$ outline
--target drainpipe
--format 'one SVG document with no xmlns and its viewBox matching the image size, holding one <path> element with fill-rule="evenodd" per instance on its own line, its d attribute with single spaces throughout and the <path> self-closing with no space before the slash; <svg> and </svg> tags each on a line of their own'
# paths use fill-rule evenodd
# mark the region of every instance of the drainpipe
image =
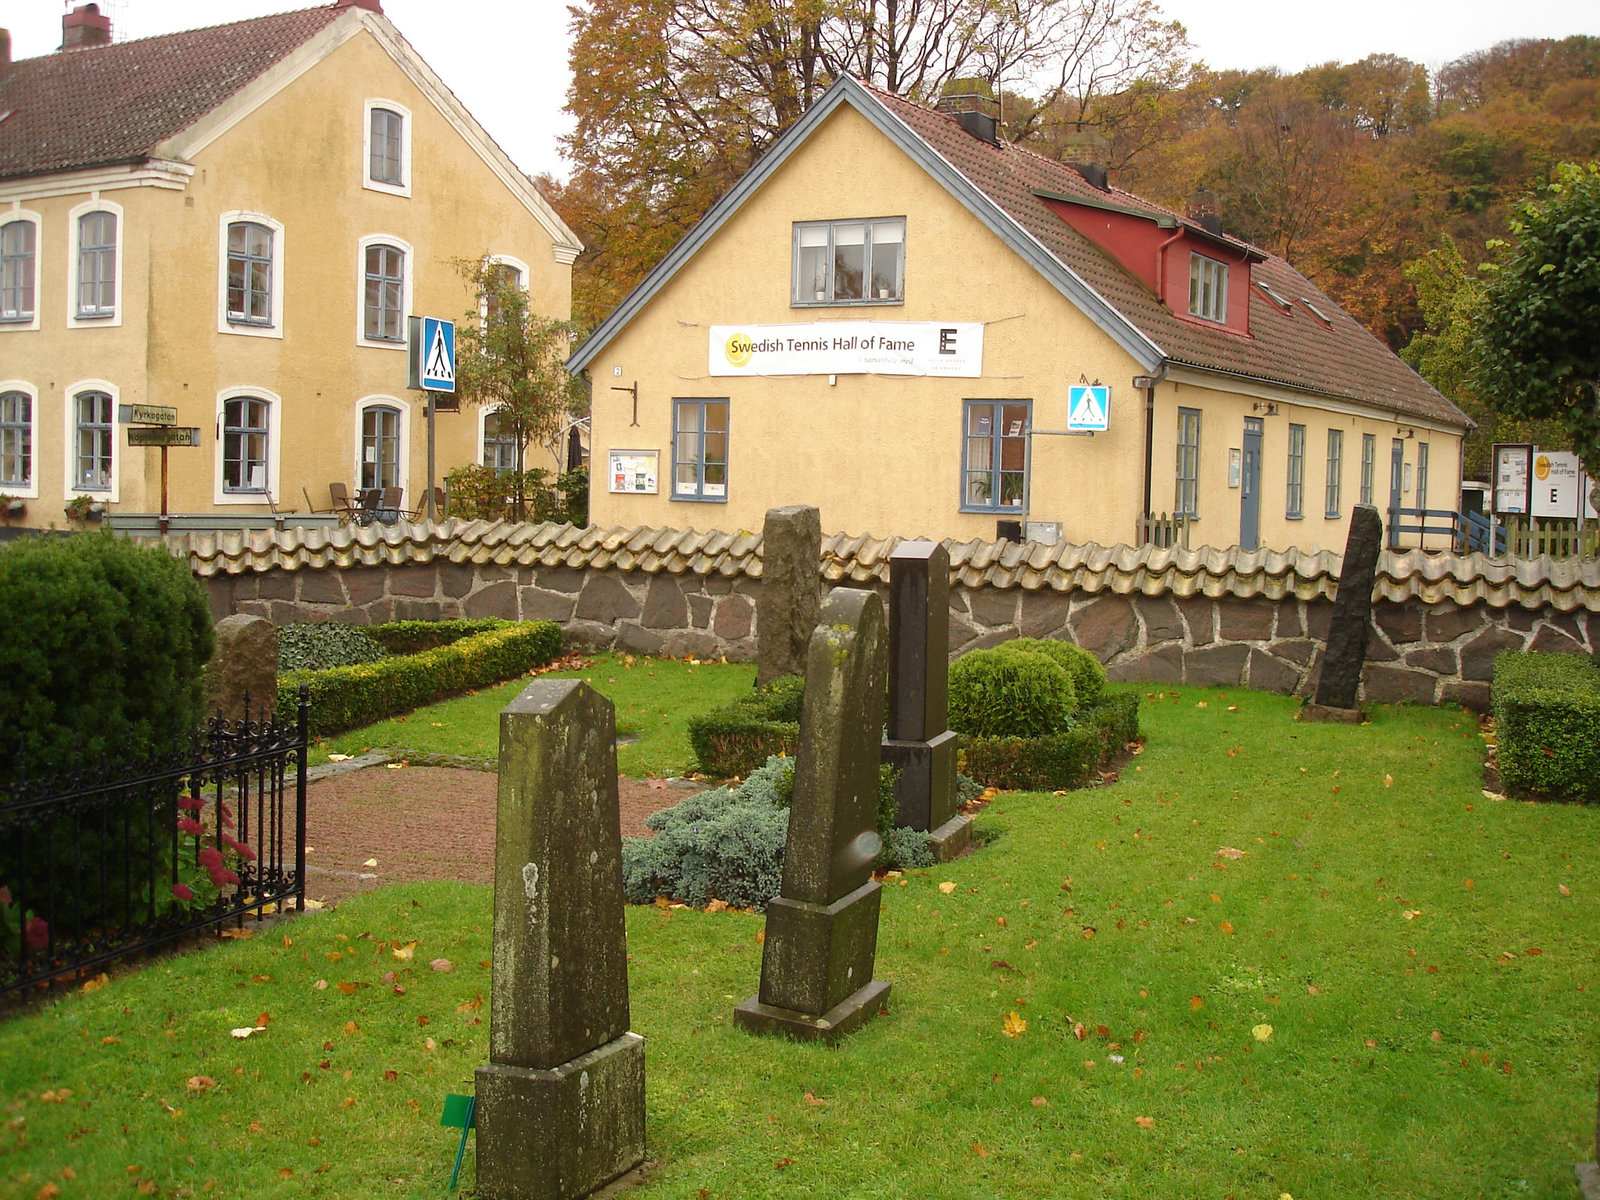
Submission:
<svg viewBox="0 0 1600 1200">
<path fill-rule="evenodd" d="M 1167 303 L 1165 276 L 1164 268 L 1166 252 L 1169 246 L 1183 236 L 1185 232 L 1184 228 L 1180 226 L 1175 232 L 1158 246 L 1155 253 L 1155 262 L 1156 278 L 1155 282 L 1158 299 L 1163 303 Z M 1160 375 L 1157 379 L 1164 377 L 1165 371 L 1164 363 Z"/>
<path fill-rule="evenodd" d="M 1134 388 L 1142 388 L 1145 393 L 1145 451 L 1143 493 L 1143 506 L 1140 519 L 1141 545 L 1149 539 L 1143 523 L 1150 516 L 1152 503 L 1153 439 L 1155 399 L 1155 389 L 1166 377 L 1169 365 L 1164 359 L 1153 376 L 1136 376 L 1132 381 Z"/>
</svg>

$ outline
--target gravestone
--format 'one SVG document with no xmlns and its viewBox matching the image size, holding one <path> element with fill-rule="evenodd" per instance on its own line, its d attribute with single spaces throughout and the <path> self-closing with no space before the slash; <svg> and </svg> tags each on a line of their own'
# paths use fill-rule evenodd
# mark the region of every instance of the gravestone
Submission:
<svg viewBox="0 0 1600 1200">
<path fill-rule="evenodd" d="M 780 1034 L 801 1040 L 835 1041 L 871 1018 L 886 999 L 891 985 L 873 978 L 881 885 L 871 878 L 872 864 L 882 844 L 875 829 L 880 735 L 885 692 L 887 634 L 880 597 L 871 592 L 836 588 L 821 606 L 821 620 L 809 643 L 805 695 L 786 844 L 781 894 L 768 904 L 759 993 L 734 1009 L 735 1024 L 753 1032 Z"/>
<path fill-rule="evenodd" d="M 501 714 L 489 1064 L 476 1070 L 478 1194 L 496 1200 L 566 1200 L 587 1195 L 642 1163 L 644 1150 L 644 1041 L 630 1030 L 613 705 L 579 680 L 544 680 L 531 683 Z"/>
<path fill-rule="evenodd" d="M 272 622 L 259 616 L 233 615 L 215 623 L 216 649 L 205 670 L 203 686 L 206 711 L 236 722 L 244 717 L 246 696 L 249 700 L 249 714 L 252 720 L 265 719 L 273 715 L 276 707 L 278 671 L 278 634 Z"/>
<path fill-rule="evenodd" d="M 1337 593 L 1314 701 L 1302 706 L 1302 719 L 1356 723 L 1362 719 L 1358 697 L 1371 623 L 1373 585 L 1377 560 L 1382 547 L 1382 523 L 1375 506 L 1359 504 L 1353 509 Z"/>
<path fill-rule="evenodd" d="M 813 506 L 790 506 L 766 511 L 762 545 L 762 575 L 757 607 L 757 685 L 763 685 L 781 676 L 805 673 L 807 648 L 819 618 L 819 566 L 821 550 L 820 512 Z"/>
<path fill-rule="evenodd" d="M 957 812 L 956 763 L 957 735 L 947 728 L 948 692 L 949 557 L 943 544 L 926 541 L 902 541 L 891 557 L 889 620 L 889 703 L 888 736 L 881 746 L 881 758 L 899 771 L 895 786 L 898 825 L 929 832 L 932 850 L 938 862 L 953 858 L 970 845 L 972 819 Z"/>
</svg>

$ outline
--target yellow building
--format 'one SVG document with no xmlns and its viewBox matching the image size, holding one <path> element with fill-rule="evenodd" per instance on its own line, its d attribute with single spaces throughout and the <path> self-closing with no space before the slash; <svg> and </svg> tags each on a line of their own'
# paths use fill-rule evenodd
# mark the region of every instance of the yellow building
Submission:
<svg viewBox="0 0 1600 1200">
<path fill-rule="evenodd" d="M 119 409 L 175 408 L 178 426 L 199 427 L 199 446 L 170 449 L 169 509 L 232 523 L 279 509 L 327 508 L 332 485 L 403 488 L 406 508 L 423 503 L 427 480 L 425 404 L 407 385 L 406 316 L 419 313 L 459 319 L 473 301 L 455 263 L 488 254 L 520 275 L 535 311 L 563 318 L 570 312 L 571 265 L 581 246 L 546 201 L 383 15 L 379 0 L 342 0 L 329 6 L 170 35 L 112 44 L 109 19 L 88 3 L 64 17 L 61 52 L 13 63 L 0 35 L 0 494 L 23 500 L 27 513 L 11 525 L 60 525 L 72 500 L 115 514 L 154 513 L 161 507 L 160 450 L 131 446 Z M 437 416 L 437 473 L 497 452 L 493 418 L 470 406 Z"/>
<path fill-rule="evenodd" d="M 568 364 L 587 373 L 593 393 L 591 519 L 602 525 L 758 529 L 769 506 L 816 504 L 829 531 L 989 540 L 1001 530 L 1052 540 L 1141 543 L 1141 513 L 1181 513 L 1193 518 L 1190 544 L 1343 549 L 1351 506 L 1454 509 L 1466 417 L 1287 263 L 1226 235 L 1212 212 L 1174 213 L 1112 186 L 1095 166 L 1070 167 L 997 140 L 980 97 L 957 97 L 936 113 L 846 78 L 839 80 L 617 308 Z"/>
</svg>

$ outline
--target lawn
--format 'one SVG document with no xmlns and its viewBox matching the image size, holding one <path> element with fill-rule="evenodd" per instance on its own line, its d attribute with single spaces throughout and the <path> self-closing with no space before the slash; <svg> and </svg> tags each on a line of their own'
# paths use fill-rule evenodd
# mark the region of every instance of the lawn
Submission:
<svg viewBox="0 0 1600 1200">
<path fill-rule="evenodd" d="M 834 1050 L 750 1037 L 732 1028 L 731 1008 L 757 988 L 760 916 L 647 907 L 628 910 L 633 1028 L 647 1038 L 648 1147 L 659 1168 L 639 1197 L 1138 1197 L 1270 1200 L 1327 1197 L 1569 1197 L 1572 1162 L 1592 1156 L 1599 1039 L 1591 992 L 1600 937 L 1596 809 L 1493 800 L 1481 791 L 1482 744 L 1471 716 L 1451 710 L 1380 707 L 1367 727 L 1299 725 L 1285 697 L 1180 688 L 1152 695 L 1143 717 L 1149 745 L 1113 786 L 1068 795 L 1004 794 L 980 816 L 985 847 L 958 862 L 886 883 L 877 975 L 893 983 L 890 1010 Z M 464 1091 L 487 1054 L 489 892 L 463 884 L 392 887 L 204 952 L 163 960 L 0 1024 L 0 1196 L 35 1197 L 48 1180 L 70 1195 L 147 1194 L 438 1197 L 448 1180 L 456 1134 L 436 1125 L 445 1092 Z M 228 1034 L 266 1014 L 266 1030 L 241 1041 Z"/>
<path fill-rule="evenodd" d="M 687 719 L 728 702 L 752 688 L 756 671 L 753 663 L 710 663 L 691 660 L 644 658 L 622 653 L 597 654 L 584 668 L 541 672 L 541 678 L 582 678 L 616 705 L 619 771 L 632 777 L 680 775 L 693 767 L 693 754 L 687 738 Z M 307 761 L 326 762 L 330 753 L 353 755 L 377 749 L 402 755 L 438 755 L 494 760 L 498 753 L 499 713 L 529 682 L 528 678 L 520 678 L 316 742 Z"/>
</svg>

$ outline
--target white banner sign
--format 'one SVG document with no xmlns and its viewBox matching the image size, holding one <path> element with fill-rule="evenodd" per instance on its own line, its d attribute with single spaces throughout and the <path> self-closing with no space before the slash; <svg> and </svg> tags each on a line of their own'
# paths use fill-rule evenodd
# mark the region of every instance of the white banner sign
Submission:
<svg viewBox="0 0 1600 1200">
<path fill-rule="evenodd" d="M 719 325 L 710 328 L 709 365 L 712 376 L 761 376 L 870 373 L 876 374 L 978 378 L 982 369 L 983 325 L 979 323 L 896 323 L 865 321 L 841 321 L 790 325 Z"/>
<path fill-rule="evenodd" d="M 1539 518 L 1575 518 L 1579 516 L 1583 496 L 1581 463 L 1576 453 L 1536 450 L 1533 462 L 1533 481 L 1531 491 L 1530 515 Z"/>
</svg>

